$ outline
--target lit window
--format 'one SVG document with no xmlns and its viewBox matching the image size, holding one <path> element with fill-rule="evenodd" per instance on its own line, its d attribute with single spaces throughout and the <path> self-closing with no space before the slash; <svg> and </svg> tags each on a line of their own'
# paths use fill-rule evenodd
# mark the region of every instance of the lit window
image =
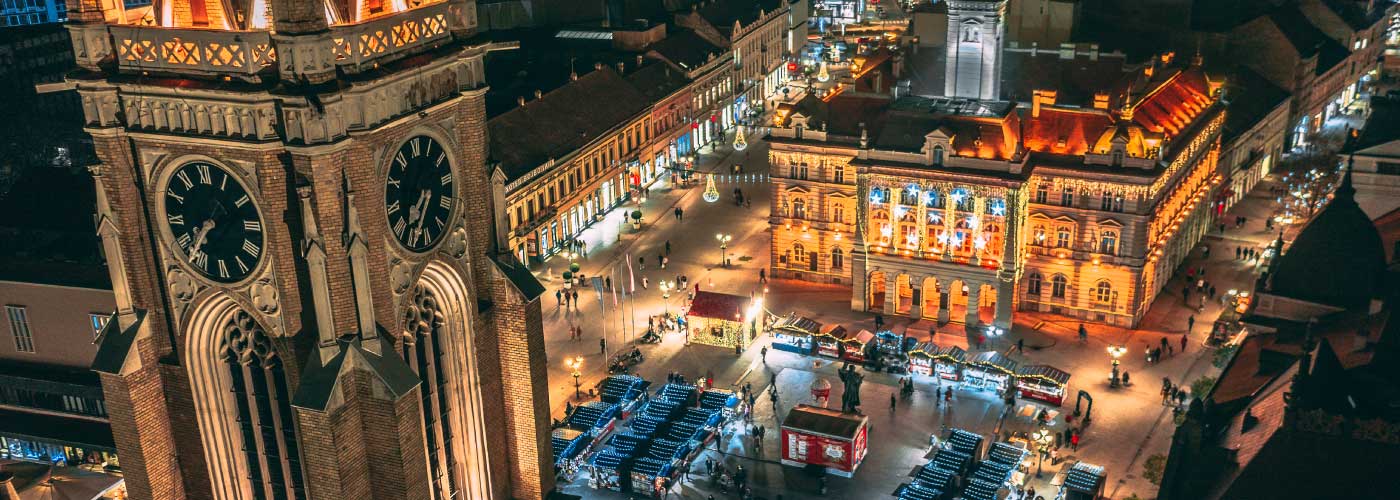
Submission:
<svg viewBox="0 0 1400 500">
<path fill-rule="evenodd" d="M 805 249 L 802 244 L 798 243 L 794 243 L 792 248 L 793 258 L 793 262 L 804 262 L 806 256 Z"/>
<path fill-rule="evenodd" d="M 1067 278 L 1063 275 L 1056 274 L 1052 279 L 1052 297 L 1055 298 L 1062 299 L 1066 297 L 1067 285 Z"/>
<path fill-rule="evenodd" d="M 1037 187 L 1035 198 L 1036 203 L 1047 203 L 1048 195 L 1048 185 L 1042 184 Z"/>
<path fill-rule="evenodd" d="M 834 270 L 839 270 L 843 268 L 843 254 L 842 250 L 838 247 L 833 249 L 831 253 L 831 268 Z"/>
<path fill-rule="evenodd" d="M 1073 189 L 1070 187 L 1065 187 L 1062 192 L 1061 201 L 1061 206 L 1072 206 L 1074 197 Z"/>
<path fill-rule="evenodd" d="M 1112 255 L 1116 255 L 1117 233 L 1110 231 L 1106 231 L 1102 233 L 1099 244 L 1099 252 L 1103 254 Z"/>
<path fill-rule="evenodd" d="M 1071 232 L 1069 228 L 1063 226 L 1056 229 L 1056 241 L 1055 246 L 1061 248 L 1067 248 L 1070 246 Z"/>
<path fill-rule="evenodd" d="M 1112 302 L 1112 288 L 1111 283 L 1105 280 L 1097 283 L 1095 290 L 1095 297 L 1096 301 L 1102 304 L 1108 304 Z"/>
<path fill-rule="evenodd" d="M 806 219 L 805 202 L 802 198 L 798 198 L 793 201 L 793 217 L 800 219 Z"/>
</svg>

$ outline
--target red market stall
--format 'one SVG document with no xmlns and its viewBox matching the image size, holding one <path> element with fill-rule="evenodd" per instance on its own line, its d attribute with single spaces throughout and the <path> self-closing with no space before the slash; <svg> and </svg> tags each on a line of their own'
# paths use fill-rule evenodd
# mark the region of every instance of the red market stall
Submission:
<svg viewBox="0 0 1400 500">
<path fill-rule="evenodd" d="M 964 372 L 967 385 L 976 388 L 989 389 L 999 393 L 1005 390 L 1009 384 L 1015 384 L 1018 364 L 998 351 L 986 351 L 978 354 L 965 363 Z"/>
<path fill-rule="evenodd" d="M 866 359 L 865 353 L 866 345 L 875 338 L 875 334 L 867 330 L 861 329 L 854 337 L 845 339 L 841 341 L 842 351 L 841 357 L 845 360 L 854 363 L 864 363 Z"/>
<path fill-rule="evenodd" d="M 842 348 L 842 342 L 847 336 L 847 332 L 842 326 L 832 324 L 830 328 L 825 328 L 820 332 L 813 336 L 813 343 L 815 347 L 815 354 L 826 357 L 837 359 L 841 358 Z"/>
<path fill-rule="evenodd" d="M 1019 392 L 1022 397 L 1043 401 L 1057 406 L 1062 405 L 1066 393 L 1066 389 L 1070 374 L 1064 371 L 1048 365 L 1028 365 L 1021 368 L 1017 374 L 1017 381 Z"/>
<path fill-rule="evenodd" d="M 802 467 L 813 465 L 824 467 L 827 473 L 850 478 L 866 456 L 867 448 L 868 416 L 853 414 L 845 414 L 835 410 L 799 404 L 791 410 L 783 421 L 781 432 L 781 464 Z"/>
</svg>

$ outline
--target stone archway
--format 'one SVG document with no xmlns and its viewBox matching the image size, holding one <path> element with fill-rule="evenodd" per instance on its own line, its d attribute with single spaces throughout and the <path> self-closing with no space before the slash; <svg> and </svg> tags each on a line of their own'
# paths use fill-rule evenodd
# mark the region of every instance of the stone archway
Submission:
<svg viewBox="0 0 1400 500">
<path fill-rule="evenodd" d="M 430 262 L 409 292 L 403 309 L 404 327 L 399 352 L 423 382 L 424 437 L 435 498 L 490 498 L 492 490 L 487 453 L 485 421 L 475 344 L 473 300 L 458 272 L 441 262 Z"/>
<path fill-rule="evenodd" d="M 869 273 L 866 282 L 867 297 L 866 310 L 869 312 L 882 312 L 886 314 L 892 314 L 892 311 L 884 311 L 886 304 L 886 298 L 888 278 L 885 272 L 876 270 Z"/>
</svg>

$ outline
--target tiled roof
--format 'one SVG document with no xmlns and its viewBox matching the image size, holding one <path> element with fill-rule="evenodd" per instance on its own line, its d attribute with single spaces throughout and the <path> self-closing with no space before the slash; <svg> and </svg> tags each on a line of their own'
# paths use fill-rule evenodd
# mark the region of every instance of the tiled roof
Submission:
<svg viewBox="0 0 1400 500">
<path fill-rule="evenodd" d="M 640 91 L 651 102 L 656 102 L 669 96 L 689 83 L 689 79 L 680 71 L 663 62 L 652 61 L 654 62 L 626 75 L 625 79 Z"/>
<path fill-rule="evenodd" d="M 1206 80 L 1204 73 L 1197 68 L 1189 68 L 1176 73 L 1157 85 L 1145 96 L 1133 104 L 1133 121 L 1147 129 L 1157 133 L 1165 132 L 1174 135 L 1186 128 L 1197 115 L 1211 104 L 1209 84 Z"/>
<path fill-rule="evenodd" d="M 714 45 L 691 29 L 680 29 L 671 33 L 664 39 L 648 46 L 648 50 L 655 51 L 658 55 L 688 71 L 692 71 L 704 65 L 713 57 L 717 57 L 725 52 L 725 48 Z"/>
<path fill-rule="evenodd" d="M 698 10 L 699 14 L 709 23 L 722 33 L 730 35 L 735 21 L 746 27 L 758 19 L 760 12 L 770 13 L 781 7 L 783 0 L 707 0 Z"/>
<path fill-rule="evenodd" d="M 1303 57 L 1309 57 L 1316 54 L 1318 50 L 1327 45 L 1337 45 L 1337 43 L 1309 21 L 1307 16 L 1296 6 L 1290 5 L 1272 10 L 1267 17 L 1280 31 L 1299 55 Z"/>
<path fill-rule="evenodd" d="M 696 293 L 689 310 L 687 316 L 735 321 L 742 319 L 744 311 L 750 304 L 750 298 L 743 296 L 704 291 Z"/>
<path fill-rule="evenodd" d="M 577 80 L 513 110 L 488 121 L 491 151 L 509 182 L 520 178 L 550 159 L 560 158 L 576 150 L 646 109 L 649 103 L 646 97 L 609 66 L 582 76 Z"/>
<path fill-rule="evenodd" d="M 1032 151 L 1060 154 L 1082 155 L 1089 151 L 1093 144 L 1103 132 L 1112 126 L 1113 120 L 1107 111 L 1094 109 L 1068 109 L 1052 107 L 1043 107 L 1038 117 L 1030 117 L 1030 110 L 1023 109 L 1025 147 Z"/>
</svg>

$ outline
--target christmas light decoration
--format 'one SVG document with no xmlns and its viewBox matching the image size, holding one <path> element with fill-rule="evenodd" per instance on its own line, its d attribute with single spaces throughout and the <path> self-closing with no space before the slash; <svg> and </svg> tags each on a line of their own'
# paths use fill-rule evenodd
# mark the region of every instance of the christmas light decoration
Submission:
<svg viewBox="0 0 1400 500">
<path fill-rule="evenodd" d="M 702 197 L 706 202 L 713 203 L 719 200 L 720 196 L 715 183 L 714 174 L 712 173 L 707 174 L 706 183 L 706 188 Z"/>
</svg>

